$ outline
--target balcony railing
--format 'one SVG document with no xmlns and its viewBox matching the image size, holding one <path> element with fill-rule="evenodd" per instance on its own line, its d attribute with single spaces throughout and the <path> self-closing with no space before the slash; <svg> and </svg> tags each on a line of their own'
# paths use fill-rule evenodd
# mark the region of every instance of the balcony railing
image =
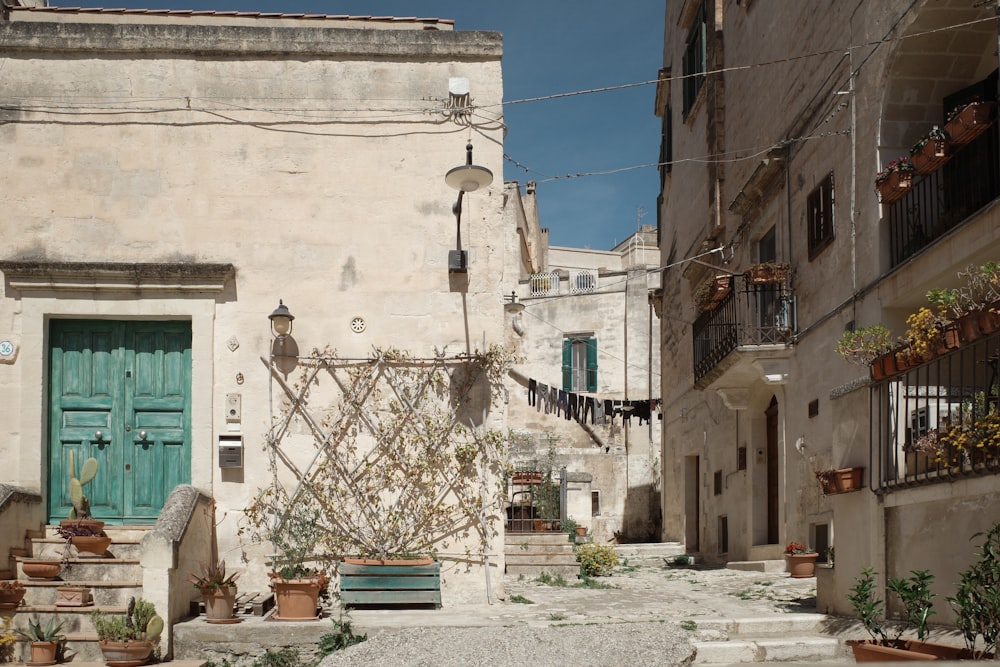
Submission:
<svg viewBox="0 0 1000 667">
<path fill-rule="evenodd" d="M 1000 195 L 1000 168 L 998 164 L 998 130 L 995 122 L 990 128 L 967 145 L 956 148 L 953 158 L 940 169 L 924 177 L 917 177 L 907 194 L 887 207 L 886 216 L 890 229 L 890 253 L 892 266 L 896 266 L 968 219 L 981 208 Z"/>
<path fill-rule="evenodd" d="M 702 313 L 693 325 L 694 363 L 695 382 L 704 377 L 734 350 L 742 346 L 781 344 L 790 342 L 794 329 L 794 296 L 784 284 L 751 284 L 745 277 L 734 280 L 736 287 L 713 309 Z"/>
<path fill-rule="evenodd" d="M 948 482 L 971 476 L 1000 473 L 1000 333 L 995 333 L 871 387 L 871 480 L 875 489 L 883 492 L 906 486 Z"/>
</svg>

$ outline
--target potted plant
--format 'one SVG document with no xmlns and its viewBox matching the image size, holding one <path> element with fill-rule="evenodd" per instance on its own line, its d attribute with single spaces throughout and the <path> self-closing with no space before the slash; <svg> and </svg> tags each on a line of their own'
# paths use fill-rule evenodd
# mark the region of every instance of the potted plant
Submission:
<svg viewBox="0 0 1000 667">
<path fill-rule="evenodd" d="M 773 262 L 762 262 L 749 265 L 745 272 L 748 281 L 752 284 L 778 284 L 786 281 L 791 268 L 789 263 Z"/>
<path fill-rule="evenodd" d="M 962 633 L 967 651 L 976 659 L 990 659 L 997 651 L 998 638 L 1000 638 L 1000 564 L 1000 521 L 988 531 L 976 533 L 972 539 L 983 537 L 983 541 L 978 550 L 979 559 L 960 575 L 955 595 L 946 599 L 956 613 L 956 626 Z"/>
<path fill-rule="evenodd" d="M 946 124 L 944 128 L 952 142 L 957 145 L 962 145 L 970 142 L 989 127 L 993 121 L 993 109 L 996 102 L 988 101 L 983 101 L 977 96 L 972 96 L 970 100 L 957 106 L 948 113 Z"/>
<path fill-rule="evenodd" d="M 815 474 L 821 486 L 822 491 L 824 495 L 829 495 L 860 490 L 862 486 L 864 467 L 847 467 L 845 468 L 816 471 Z"/>
<path fill-rule="evenodd" d="M 881 324 L 876 324 L 844 331 L 837 343 L 835 350 L 839 356 L 850 363 L 870 367 L 873 379 L 880 379 L 886 375 L 886 370 L 882 362 L 883 357 L 887 357 L 894 347 L 891 331 Z M 895 373 L 895 365 L 893 360 L 892 372 Z"/>
<path fill-rule="evenodd" d="M 214 561 L 207 563 L 202 563 L 200 573 L 192 573 L 192 578 L 188 580 L 200 591 L 205 605 L 206 620 L 210 623 L 235 623 L 241 620 L 234 617 L 234 606 L 237 590 L 235 582 L 238 577 L 237 572 L 227 575 L 225 560 Z"/>
<path fill-rule="evenodd" d="M 917 172 L 921 174 L 928 174 L 934 172 L 946 163 L 952 157 L 949 148 L 949 139 L 947 133 L 942 129 L 935 125 L 930 132 L 917 141 L 910 150 L 911 158 Z"/>
<path fill-rule="evenodd" d="M 884 602 L 876 596 L 875 571 L 870 567 L 862 570 L 861 576 L 856 578 L 848 598 L 855 613 L 862 622 L 870 636 L 869 640 L 847 640 L 857 662 L 921 661 L 926 660 L 956 660 L 969 658 L 970 654 L 959 647 L 925 641 L 928 634 L 927 619 L 934 614 L 932 607 L 934 595 L 929 589 L 935 578 L 926 570 L 913 570 L 910 577 L 889 579 L 886 586 L 887 591 L 895 593 L 899 597 L 903 607 L 902 623 L 898 624 L 891 636 L 884 626 Z M 909 629 L 917 634 L 918 640 L 904 640 L 901 635 Z"/>
<path fill-rule="evenodd" d="M 721 274 L 708 279 L 700 284 L 693 294 L 693 300 L 700 311 L 709 311 L 714 309 L 731 291 L 732 278 L 727 274 Z"/>
<path fill-rule="evenodd" d="M 91 619 L 99 639 L 98 643 L 108 667 L 134 667 L 145 664 L 150 658 L 164 628 L 164 620 L 157 614 L 153 604 L 140 598 L 129 597 L 125 615 L 110 614 L 99 610 L 91 611 Z"/>
<path fill-rule="evenodd" d="M 69 477 L 68 488 L 70 501 L 72 506 L 67 520 L 62 521 L 59 525 L 74 524 L 81 526 L 89 526 L 94 533 L 103 530 L 104 522 L 95 519 L 91 516 L 89 498 L 84 494 L 85 487 L 91 483 L 96 476 L 99 469 L 99 463 L 96 458 L 90 457 L 82 463 L 78 477 L 76 469 L 74 451 L 70 449 L 68 467 Z"/>
<path fill-rule="evenodd" d="M 27 624 L 27 628 L 16 630 L 17 635 L 30 643 L 31 659 L 27 664 L 36 666 L 56 664 L 63 661 L 66 637 L 60 633 L 63 626 L 63 622 L 56 623 L 56 618 L 50 618 L 44 628 L 41 621 L 37 615 L 33 615 Z"/>
<path fill-rule="evenodd" d="M 60 524 L 56 531 L 67 543 L 67 550 L 70 545 L 76 547 L 79 557 L 100 557 L 105 554 L 112 541 L 101 528 L 97 528 L 92 524 L 88 524 L 81 521 L 71 521 Z"/>
<path fill-rule="evenodd" d="M 19 606 L 26 592 L 26 588 L 19 580 L 0 580 L 0 610 L 7 611 L 16 611 L 17 606 Z"/>
<path fill-rule="evenodd" d="M 815 576 L 815 564 L 819 554 L 813 549 L 807 545 L 802 543 L 793 542 L 788 543 L 784 551 L 788 570 L 793 578 L 808 578 Z"/>
<path fill-rule="evenodd" d="M 875 189 L 879 196 L 881 203 L 888 204 L 900 199 L 908 190 L 912 184 L 912 180 L 915 169 L 914 165 L 909 156 L 902 156 L 889 162 L 885 168 L 877 173 L 875 180 Z"/>
</svg>

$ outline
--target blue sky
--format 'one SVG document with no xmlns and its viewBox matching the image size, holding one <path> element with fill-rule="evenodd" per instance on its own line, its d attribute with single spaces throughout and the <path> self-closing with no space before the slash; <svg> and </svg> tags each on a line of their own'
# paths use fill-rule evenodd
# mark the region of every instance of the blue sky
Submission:
<svg viewBox="0 0 1000 667">
<path fill-rule="evenodd" d="M 504 101 L 508 101 L 655 80 L 662 61 L 664 0 L 630 0 L 610 3 L 605 0 L 509 0 L 489 3 L 478 0 L 121 0 L 103 3 L 80 0 L 52 0 L 51 5 L 226 10 L 432 17 L 454 19 L 456 30 L 489 30 L 504 33 Z M 536 181 L 542 226 L 550 228 L 550 244 L 608 250 L 636 230 L 641 206 L 643 224 L 655 224 L 658 177 L 654 166 L 608 175 L 560 178 L 569 175 L 606 171 L 656 163 L 659 151 L 659 120 L 653 115 L 654 85 L 506 106 L 504 111 L 508 132 L 504 145 L 507 156 L 530 169 L 528 173 L 508 162 L 504 168 L 504 180 Z"/>
</svg>

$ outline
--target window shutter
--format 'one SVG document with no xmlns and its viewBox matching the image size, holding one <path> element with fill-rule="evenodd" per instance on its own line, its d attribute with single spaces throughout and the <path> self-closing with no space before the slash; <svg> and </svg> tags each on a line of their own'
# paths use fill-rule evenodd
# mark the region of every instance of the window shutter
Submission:
<svg viewBox="0 0 1000 667">
<path fill-rule="evenodd" d="M 572 339 L 564 339 L 562 350 L 562 386 L 564 391 L 572 391 Z"/>
<path fill-rule="evenodd" d="M 594 393 L 597 391 L 597 344 L 596 338 L 591 338 L 587 340 L 587 391 Z"/>
</svg>

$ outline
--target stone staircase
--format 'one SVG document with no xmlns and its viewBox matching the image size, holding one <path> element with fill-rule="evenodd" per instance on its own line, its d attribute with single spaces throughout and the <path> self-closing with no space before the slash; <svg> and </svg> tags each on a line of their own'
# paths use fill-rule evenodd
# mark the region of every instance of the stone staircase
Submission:
<svg viewBox="0 0 1000 667">
<path fill-rule="evenodd" d="M 506 532 L 504 549 L 507 575 L 521 575 L 534 577 L 544 573 L 554 576 L 562 576 L 568 579 L 575 579 L 579 573 L 580 567 L 574 552 L 573 544 L 568 533 L 557 532 Z"/>
<path fill-rule="evenodd" d="M 52 617 L 63 623 L 62 633 L 67 636 L 67 654 L 76 654 L 72 663 L 103 662 L 96 635 L 89 617 L 91 611 L 98 609 L 111 613 L 124 613 L 129 597 L 142 597 L 142 574 L 139 560 L 140 542 L 148 527 L 105 526 L 105 531 L 113 540 L 104 557 L 81 557 L 75 548 L 71 547 L 68 560 L 57 578 L 51 581 L 31 579 L 24 575 L 23 563 L 30 560 L 59 560 L 64 558 L 66 545 L 53 526 L 47 526 L 43 532 L 29 534 L 26 549 L 14 549 L 13 558 L 16 569 L 12 574 L 25 585 L 26 594 L 14 618 L 14 627 L 23 628 L 32 615 L 37 614 L 44 624 Z M 57 588 L 66 585 L 85 587 L 91 590 L 94 601 L 89 607 L 56 606 Z M 22 660 L 28 658 L 28 646 L 22 642 L 17 653 Z"/>
<path fill-rule="evenodd" d="M 692 664 L 710 664 L 729 665 L 762 662 L 792 662 L 804 664 L 831 663 L 852 663 L 851 653 L 841 638 L 827 635 L 824 628 L 827 617 L 821 614 L 791 614 L 783 617 L 763 617 L 740 619 L 706 619 L 697 621 L 697 632 L 706 639 L 692 641 L 696 653 Z"/>
</svg>

